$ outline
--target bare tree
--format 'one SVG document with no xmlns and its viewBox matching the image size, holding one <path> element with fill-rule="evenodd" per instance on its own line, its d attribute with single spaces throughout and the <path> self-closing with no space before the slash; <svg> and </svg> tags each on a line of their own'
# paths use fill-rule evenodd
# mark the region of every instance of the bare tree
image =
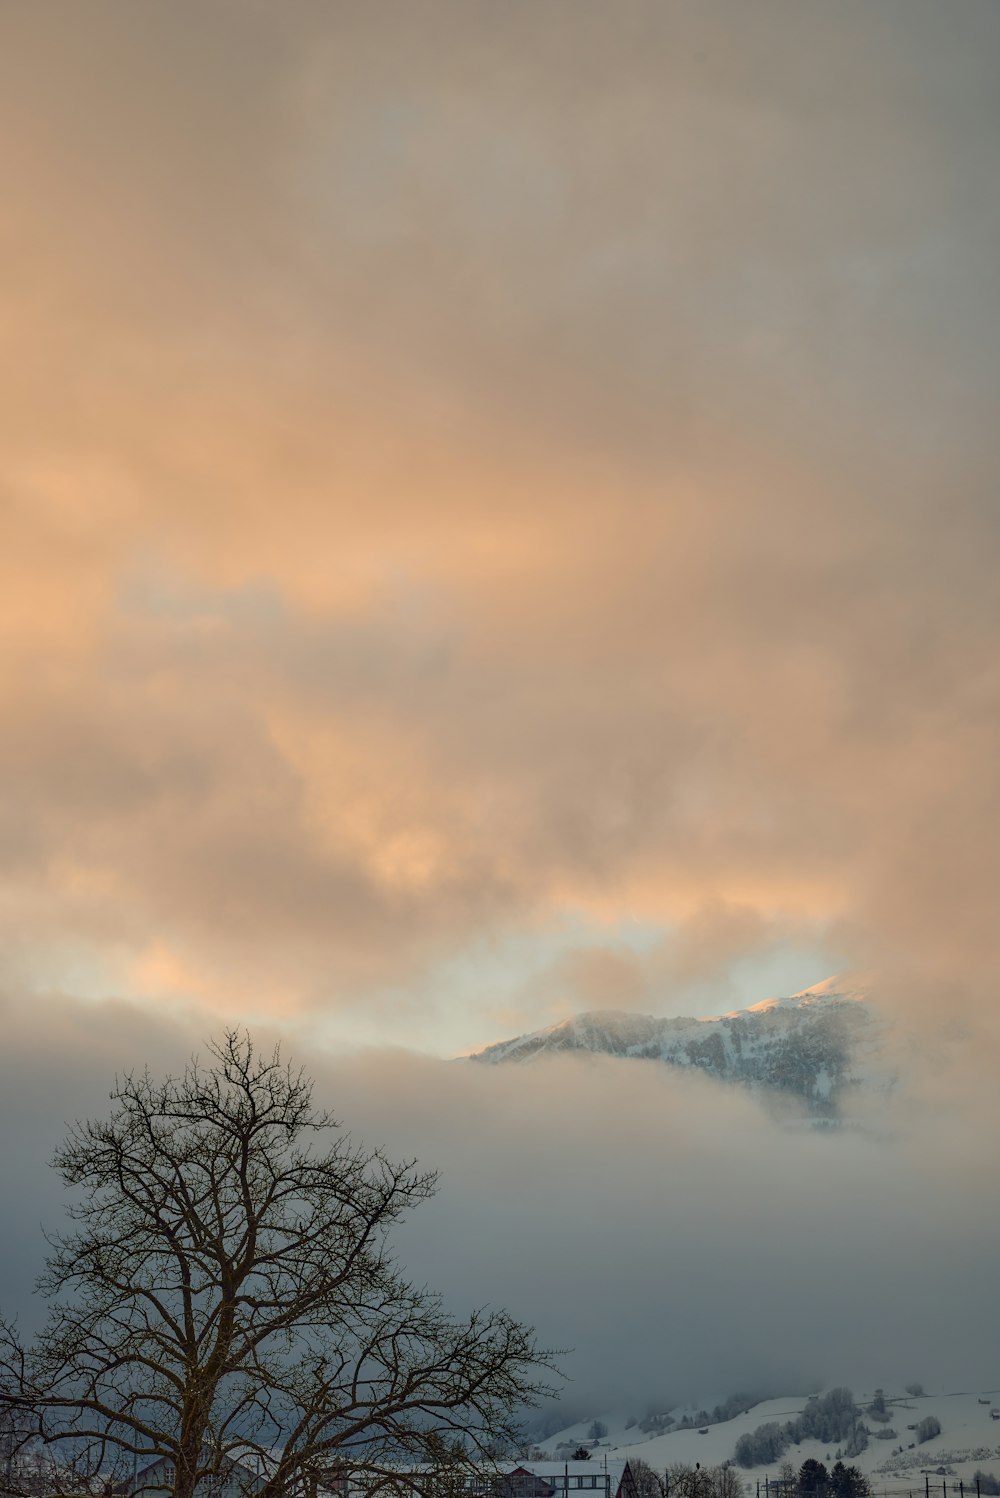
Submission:
<svg viewBox="0 0 1000 1498">
<path fill-rule="evenodd" d="M 658 1472 L 647 1462 L 640 1458 L 630 1458 L 629 1463 L 636 1486 L 636 1498 L 665 1498 L 666 1491 L 664 1481 Z"/>
<path fill-rule="evenodd" d="M 15 1459 L 25 1440 L 19 1430 L 19 1424 L 15 1411 L 7 1408 L 0 1408 L 0 1482 L 7 1486 L 0 1491 L 8 1490 L 12 1479 Z"/>
<path fill-rule="evenodd" d="M 537 1348 L 533 1333 L 501 1310 L 478 1310 L 461 1322 L 446 1313 L 438 1297 L 405 1281 L 388 1247 L 388 1230 L 406 1211 L 434 1194 L 435 1175 L 356 1144 L 312 1100 L 312 1082 L 273 1055 L 259 1056 L 248 1036 L 230 1032 L 203 1066 L 195 1059 L 178 1078 L 129 1074 L 115 1084 L 109 1119 L 75 1124 L 53 1160 L 66 1183 L 78 1192 L 71 1231 L 49 1239 L 51 1252 L 38 1286 L 51 1301 L 48 1323 L 32 1346 L 21 1346 L 14 1324 L 0 1321 L 0 1407 L 14 1414 L 20 1451 L 31 1440 L 58 1454 L 64 1494 L 130 1478 L 138 1467 L 153 1469 L 143 1485 L 184 1498 L 242 1488 L 265 1498 L 307 1493 L 361 1474 L 371 1487 L 398 1481 L 400 1469 L 459 1467 L 513 1439 L 518 1408 L 550 1393 L 551 1357 Z"/>
<path fill-rule="evenodd" d="M 715 1498 L 746 1498 L 746 1493 L 749 1489 L 745 1489 L 743 1480 L 740 1476 L 737 1467 L 731 1463 L 725 1463 L 712 1470 L 713 1493 Z"/>
<path fill-rule="evenodd" d="M 674 1463 L 667 1468 L 665 1474 L 665 1488 L 670 1498 L 705 1498 L 705 1476 L 699 1464 L 692 1465 L 688 1463 Z"/>
<path fill-rule="evenodd" d="M 735 1466 L 729 1462 L 713 1467 L 701 1467 L 700 1462 L 694 1465 L 679 1463 L 668 1468 L 663 1486 L 664 1498 L 745 1498 L 743 1483 Z"/>
</svg>

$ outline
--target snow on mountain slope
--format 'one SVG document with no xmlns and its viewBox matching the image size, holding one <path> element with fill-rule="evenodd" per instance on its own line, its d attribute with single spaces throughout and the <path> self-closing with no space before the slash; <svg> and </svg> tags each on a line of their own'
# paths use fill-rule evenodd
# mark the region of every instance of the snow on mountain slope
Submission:
<svg viewBox="0 0 1000 1498">
<path fill-rule="evenodd" d="M 751 1008 L 708 1019 L 651 1016 L 619 1011 L 588 1012 L 542 1030 L 494 1044 L 468 1057 L 479 1063 L 501 1064 L 568 1052 L 586 1052 L 657 1061 L 674 1067 L 698 1069 L 718 1079 L 801 1098 L 816 1118 L 834 1118 L 852 1088 L 890 1089 L 894 1079 L 880 1058 L 883 1028 L 871 1005 L 867 985 L 854 978 L 833 978 L 789 997 L 769 998 Z"/>
</svg>

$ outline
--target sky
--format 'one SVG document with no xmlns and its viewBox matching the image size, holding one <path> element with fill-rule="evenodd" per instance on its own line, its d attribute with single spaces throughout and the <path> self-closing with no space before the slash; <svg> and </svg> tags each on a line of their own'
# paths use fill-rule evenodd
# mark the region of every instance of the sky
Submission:
<svg viewBox="0 0 1000 1498">
<path fill-rule="evenodd" d="M 361 1123 L 448 1154 L 469 1107 L 509 1120 L 511 1157 L 533 1178 L 521 1083 L 488 1081 L 475 1105 L 441 1060 L 594 1007 L 708 1016 L 847 971 L 875 971 L 885 1010 L 934 1048 L 943 1016 L 969 1041 L 959 1061 L 921 1076 L 932 1116 L 961 1096 L 959 1145 L 978 1161 L 982 1095 L 997 1055 L 1000 653 L 998 430 L 1000 267 L 1000 10 L 992 0 L 704 0 L 323 3 L 319 1 L 51 0 L 0 8 L 0 694 L 0 968 L 9 1128 L 40 1142 L 146 1048 L 168 1058 L 232 1023 L 282 1037 L 355 1103 Z M 632 1211 L 647 1211 L 657 1080 L 644 1080 L 633 1116 L 615 1067 L 592 1074 L 602 1110 L 573 1110 L 582 1079 L 563 1070 L 541 1094 L 567 1100 L 537 1189 L 550 1192 L 605 1152 L 594 1122 L 617 1114 Z M 686 1097 L 722 1193 L 730 1129 L 751 1131 L 760 1159 L 792 1150 L 786 1179 L 812 1191 L 816 1160 L 697 1089 Z M 964 1221 L 997 1199 L 988 1161 L 957 1190 L 953 1154 L 933 1155 L 927 1196 Z M 882 1202 L 878 1244 L 913 1239 L 914 1183 L 895 1214 Z M 866 1154 L 859 1200 L 911 1165 Z M 909 1294 L 923 1293 L 942 1252 L 938 1239 L 916 1248 Z M 26 1274 L 28 1249 L 16 1233 L 0 1249 Z M 588 1239 L 580 1275 L 611 1250 Z M 765 1259 L 761 1223 L 741 1262 Z M 455 1154 L 454 1181 L 476 1174 L 473 1159 Z M 437 1096 L 436 1125 L 414 1100 Z"/>
</svg>

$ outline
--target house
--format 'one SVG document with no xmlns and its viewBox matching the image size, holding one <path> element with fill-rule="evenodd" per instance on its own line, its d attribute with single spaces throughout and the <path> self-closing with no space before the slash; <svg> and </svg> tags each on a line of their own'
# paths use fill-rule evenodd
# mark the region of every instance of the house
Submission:
<svg viewBox="0 0 1000 1498">
<path fill-rule="evenodd" d="M 537 1498 L 570 1498 L 573 1493 L 596 1493 L 601 1498 L 637 1498 L 637 1486 L 627 1459 L 603 1456 L 582 1461 L 535 1461 L 514 1463 L 506 1477 L 506 1491 L 513 1498 L 536 1498 L 534 1487 L 545 1490 L 538 1493 Z"/>
<path fill-rule="evenodd" d="M 623 1456 L 594 1456 L 587 1462 L 534 1462 L 518 1465 L 509 1478 L 524 1483 L 519 1474 L 528 1473 L 551 1489 L 553 1498 L 568 1498 L 577 1491 L 583 1494 L 599 1494 L 601 1498 L 638 1498 L 638 1489 L 629 1464 Z"/>
<path fill-rule="evenodd" d="M 196 1489 L 197 1498 L 251 1498 L 263 1488 L 269 1471 L 274 1474 L 274 1458 L 264 1453 L 258 1452 L 243 1461 L 230 1457 L 223 1459 L 222 1469 L 216 1477 L 202 1479 Z M 166 1498 L 173 1490 L 174 1464 L 170 1457 L 161 1457 L 138 1472 L 133 1482 L 113 1486 L 107 1484 L 102 1498 Z M 348 1482 L 346 1476 L 326 1473 L 321 1486 L 315 1477 L 304 1480 L 300 1477 L 285 1487 L 286 1498 L 348 1498 Z"/>
<path fill-rule="evenodd" d="M 211 1479 L 203 1479 L 196 1490 L 201 1498 L 245 1498 L 258 1492 L 264 1485 L 264 1478 L 236 1460 L 228 1459 L 219 1474 Z M 172 1459 L 166 1456 L 157 1459 L 137 1473 L 134 1481 L 129 1487 L 133 1498 L 161 1498 L 173 1490 L 174 1464 Z"/>
<path fill-rule="evenodd" d="M 628 1460 L 603 1455 L 598 1459 L 579 1461 L 529 1460 L 496 1462 L 478 1470 L 461 1469 L 438 1474 L 426 1467 L 400 1470 L 398 1482 L 387 1484 L 384 1478 L 374 1483 L 375 1491 L 384 1492 L 390 1487 L 402 1495 L 420 1494 L 422 1498 L 638 1498 L 638 1491 Z M 231 1458 L 222 1474 L 198 1485 L 198 1498 L 251 1498 L 264 1486 L 265 1478 Z M 174 1473 L 172 1460 L 164 1456 L 143 1469 L 129 1487 L 131 1498 L 166 1498 L 172 1489 Z M 313 1498 L 364 1498 L 368 1486 L 363 1479 L 342 1480 L 327 1483 Z"/>
<path fill-rule="evenodd" d="M 638 1498 L 636 1483 L 627 1459 L 602 1456 L 598 1459 L 572 1461 L 523 1459 L 516 1461 L 500 1461 L 477 1471 L 461 1471 L 443 1476 L 441 1485 L 446 1488 L 450 1498 L 504 1498 L 586 1498 Z M 429 1473 L 429 1486 L 433 1492 L 434 1478 Z M 413 1487 L 422 1487 L 424 1482 L 414 1482 Z"/>
</svg>

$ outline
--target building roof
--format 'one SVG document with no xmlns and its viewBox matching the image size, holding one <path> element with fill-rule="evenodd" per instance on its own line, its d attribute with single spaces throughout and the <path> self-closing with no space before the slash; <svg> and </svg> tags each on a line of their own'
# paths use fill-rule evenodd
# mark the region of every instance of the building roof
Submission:
<svg viewBox="0 0 1000 1498">
<path fill-rule="evenodd" d="M 580 1476 L 606 1472 L 613 1477 L 621 1477 L 627 1463 L 627 1458 L 606 1456 L 602 1453 L 587 1460 L 565 1460 L 556 1458 L 540 1459 L 523 1459 L 495 1463 L 497 1470 L 511 1474 L 517 1471 L 523 1471 L 540 1477 L 561 1475 Z"/>
</svg>

